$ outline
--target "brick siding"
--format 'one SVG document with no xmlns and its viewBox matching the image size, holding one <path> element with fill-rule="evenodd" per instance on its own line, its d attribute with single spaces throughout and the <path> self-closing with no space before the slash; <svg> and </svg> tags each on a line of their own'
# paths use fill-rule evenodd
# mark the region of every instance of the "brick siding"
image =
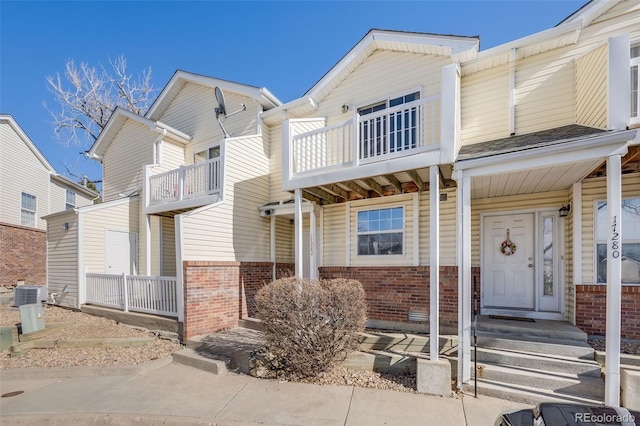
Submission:
<svg viewBox="0 0 640 426">
<path fill-rule="evenodd" d="M 9 286 L 14 286 L 18 280 L 24 280 L 26 285 L 45 285 L 47 277 L 46 272 L 47 257 L 46 240 L 46 232 L 42 230 L 8 224 L 0 223 L 0 285 Z"/>
<path fill-rule="evenodd" d="M 343 278 L 358 280 L 362 283 L 365 290 L 368 306 L 368 319 L 407 323 L 409 311 L 428 313 L 430 302 L 429 284 L 430 278 L 430 268 L 426 266 L 398 267 L 386 266 L 382 267 L 319 267 L 320 278 L 326 279 Z M 440 327 L 457 327 L 458 309 L 458 268 L 454 266 L 442 266 L 440 270 Z M 473 268 L 472 273 L 477 276 L 479 285 L 479 268 Z"/>
<path fill-rule="evenodd" d="M 606 333 L 606 285 L 576 285 L 576 325 L 588 334 L 604 336 Z M 621 291 L 621 338 L 630 339 L 640 339 L 640 286 L 627 286 L 623 285 Z"/>
<path fill-rule="evenodd" d="M 185 261 L 183 265 L 184 277 L 184 298 L 185 314 L 183 326 L 183 341 L 195 336 L 204 335 L 227 329 L 237 327 L 239 318 L 255 315 L 255 306 L 254 297 L 259 288 L 272 280 L 273 263 L 267 262 L 196 261 Z M 277 276 L 285 276 L 294 270 L 292 264 L 277 264 Z"/>
</svg>

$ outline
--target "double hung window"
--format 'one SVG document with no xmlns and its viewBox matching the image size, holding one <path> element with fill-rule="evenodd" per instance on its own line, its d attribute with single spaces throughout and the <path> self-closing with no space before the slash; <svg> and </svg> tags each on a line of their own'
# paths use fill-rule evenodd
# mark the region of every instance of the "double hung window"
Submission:
<svg viewBox="0 0 640 426">
<path fill-rule="evenodd" d="M 66 202 L 65 209 L 71 209 L 75 208 L 76 204 L 76 194 L 74 191 L 67 189 L 66 192 Z"/>
<path fill-rule="evenodd" d="M 631 123 L 640 123 L 640 70 L 640 43 L 631 46 L 631 61 L 630 65 L 631 75 Z"/>
<path fill-rule="evenodd" d="M 403 254 L 404 216 L 404 207 L 388 208 L 358 211 L 357 216 L 357 251 L 358 255 L 392 255 Z"/>
<path fill-rule="evenodd" d="M 360 159 L 364 159 L 398 152 L 414 148 L 419 145 L 418 135 L 419 107 L 415 105 L 403 107 L 403 105 L 420 99 L 420 92 L 414 92 L 409 94 L 384 100 L 357 110 L 360 117 L 359 132 L 359 140 L 360 148 L 359 153 Z"/>
<path fill-rule="evenodd" d="M 25 226 L 34 227 L 36 226 L 36 196 L 23 192 L 21 194 L 21 225 Z"/>
</svg>

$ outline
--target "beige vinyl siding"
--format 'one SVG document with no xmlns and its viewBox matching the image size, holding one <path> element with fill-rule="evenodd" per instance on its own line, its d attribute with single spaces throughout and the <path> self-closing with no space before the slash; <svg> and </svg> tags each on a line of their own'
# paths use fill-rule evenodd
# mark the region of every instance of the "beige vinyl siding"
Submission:
<svg viewBox="0 0 640 426">
<path fill-rule="evenodd" d="M 93 203 L 93 198 L 86 195 L 73 187 L 65 185 L 58 181 L 52 179 L 50 183 L 50 213 L 54 213 L 62 211 L 66 209 L 66 198 L 67 188 L 76 194 L 75 199 L 75 207 L 82 207 L 94 204 Z M 94 197 L 98 197 L 97 193 Z"/>
<path fill-rule="evenodd" d="M 322 243 L 323 245 L 321 252 L 323 257 L 321 264 L 324 266 L 344 266 L 346 263 L 346 214 L 348 203 L 322 206 L 323 216 Z"/>
<path fill-rule="evenodd" d="M 481 223 L 480 216 L 484 213 L 502 213 L 507 214 L 512 212 L 533 211 L 546 208 L 558 210 L 563 204 L 567 204 L 569 197 L 569 191 L 557 191 L 555 192 L 548 192 L 514 196 L 479 199 L 472 200 L 471 231 L 471 237 L 472 245 L 471 249 L 472 261 L 472 266 L 480 266 L 480 250 L 481 238 L 480 233 Z"/>
<path fill-rule="evenodd" d="M 162 260 L 162 264 L 161 275 L 166 276 L 176 276 L 176 263 L 175 240 L 175 232 L 174 221 L 172 218 L 160 217 L 161 225 L 161 234 L 162 238 L 161 242 Z"/>
<path fill-rule="evenodd" d="M 148 127 L 132 120 L 127 120 L 124 126 L 114 138 L 104 156 L 103 165 L 103 201 L 108 202 L 123 198 L 118 193 L 129 193 L 134 190 L 142 188 L 142 179 L 144 166 L 153 163 L 153 144 L 157 137 L 157 133 L 150 131 Z"/>
<path fill-rule="evenodd" d="M 596 261 L 595 246 L 595 236 L 596 228 L 595 215 L 596 203 L 599 201 L 606 201 L 607 196 L 606 189 L 606 178 L 585 179 L 582 186 L 582 224 L 583 228 L 582 237 L 583 241 L 582 248 L 583 256 L 582 261 L 583 265 L 582 278 L 582 283 L 577 284 L 590 284 L 595 283 L 595 274 L 594 265 Z M 631 174 L 622 176 L 622 198 L 635 198 L 640 197 L 640 174 Z M 578 214 L 578 212 L 573 212 L 573 214 Z"/>
<path fill-rule="evenodd" d="M 275 233 L 276 243 L 276 262 L 287 263 L 294 263 L 295 261 L 294 232 L 295 234 L 294 223 L 292 223 L 292 218 L 284 216 L 276 216 L 276 229 Z"/>
<path fill-rule="evenodd" d="M 258 208 L 268 202 L 269 176 L 268 158 L 261 137 L 242 139 L 235 139 L 227 141 L 222 151 L 224 162 L 224 196 L 221 204 L 198 212 L 186 217 L 183 222 L 184 260 L 265 261 L 270 261 L 270 228 L 269 219 L 260 216 Z"/>
<path fill-rule="evenodd" d="M 113 205 L 103 204 L 98 210 L 90 207 L 90 211 L 81 211 L 83 228 L 82 233 L 82 241 L 84 264 L 90 273 L 106 273 L 106 230 L 114 230 L 138 233 L 138 247 L 141 252 L 144 248 L 144 236 L 140 235 L 139 216 L 140 203 L 138 198 L 133 198 L 126 202 L 118 202 Z M 137 259 L 138 269 L 140 273 L 143 258 L 138 254 Z"/>
<path fill-rule="evenodd" d="M 607 128 L 608 72 L 608 45 L 605 44 L 576 60 L 576 123 L 599 128 Z"/>
<path fill-rule="evenodd" d="M 515 109 L 515 126 L 517 134 L 525 134 L 548 128 L 559 127 L 575 123 L 575 81 L 574 62 L 565 58 L 567 51 L 563 49 L 519 60 L 516 64 Z"/>
<path fill-rule="evenodd" d="M 575 324 L 574 318 L 575 316 L 575 285 L 573 277 L 574 265 L 574 224 L 573 217 L 576 212 L 572 212 L 565 220 L 564 241 L 564 250 L 562 262 L 565 268 L 564 273 L 564 280 L 565 284 L 564 288 L 565 306 L 565 315 L 568 321 Z M 572 190 L 568 192 L 570 196 L 569 201 L 573 207 L 573 192 Z"/>
<path fill-rule="evenodd" d="M 74 308 L 79 308 L 78 302 L 78 216 L 74 210 L 69 210 L 67 213 L 55 216 L 47 220 L 47 285 L 49 294 L 54 293 L 60 293 L 65 285 L 69 285 L 69 292 L 66 298 L 62 301 L 61 305 Z M 64 222 L 68 224 L 68 229 L 64 231 L 63 226 Z"/>
<path fill-rule="evenodd" d="M 455 188 L 450 190 L 442 190 L 441 194 L 447 194 L 447 201 L 440 201 L 440 266 L 456 266 L 457 252 L 456 248 L 457 238 L 457 215 L 456 192 Z M 430 265 L 430 192 L 424 192 L 420 194 L 420 221 L 419 234 L 420 265 Z"/>
<path fill-rule="evenodd" d="M 269 183 L 269 196 L 271 201 L 289 200 L 293 198 L 293 194 L 283 190 L 283 182 L 282 157 L 283 153 L 282 140 L 282 127 L 280 123 L 278 125 L 271 127 L 267 130 L 269 141 L 269 162 L 270 166 Z"/>
<path fill-rule="evenodd" d="M 159 173 L 176 169 L 186 164 L 185 151 L 185 146 L 181 144 L 165 139 L 161 144 L 160 152 L 161 162 L 159 166 L 154 168 L 153 173 Z"/>
<path fill-rule="evenodd" d="M 1 148 L 0 163 L 0 221 L 16 225 L 21 225 L 21 209 L 22 191 L 36 197 L 35 228 L 45 230 L 47 225 L 41 218 L 50 213 L 49 206 L 49 185 L 50 175 L 48 170 L 9 123 L 8 121 L 0 120 L 0 144 Z"/>
<path fill-rule="evenodd" d="M 463 76 L 461 83 L 461 134 L 463 145 L 471 144 L 509 136 L 509 66 L 505 65 L 484 72 Z"/>
</svg>

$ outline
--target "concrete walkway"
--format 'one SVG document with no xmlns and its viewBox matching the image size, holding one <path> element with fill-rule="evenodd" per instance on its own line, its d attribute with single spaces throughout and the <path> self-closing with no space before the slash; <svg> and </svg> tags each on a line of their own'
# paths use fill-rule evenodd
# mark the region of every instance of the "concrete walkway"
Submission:
<svg viewBox="0 0 640 426">
<path fill-rule="evenodd" d="M 216 375 L 173 362 L 168 358 L 137 367 L 0 370 L 0 421 L 1 425 L 67 425 L 71 424 L 120 425 L 321 425 L 457 425 L 492 426 L 497 416 L 503 410 L 525 408 L 522 404 L 481 396 L 477 400 L 471 395 L 448 398 L 345 386 L 325 386 L 265 380 L 234 373 Z M 6 395 L 17 391 L 23 392 L 14 396 Z"/>
</svg>

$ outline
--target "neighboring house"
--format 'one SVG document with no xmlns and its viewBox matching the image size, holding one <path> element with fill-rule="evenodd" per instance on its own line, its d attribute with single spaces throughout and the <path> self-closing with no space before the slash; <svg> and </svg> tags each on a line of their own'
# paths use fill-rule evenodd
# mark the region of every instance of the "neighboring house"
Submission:
<svg viewBox="0 0 640 426">
<path fill-rule="evenodd" d="M 178 71 L 144 118 L 118 109 L 89 153 L 103 163 L 104 204 L 75 210 L 78 241 L 68 247 L 78 263 L 74 278 L 81 292 L 75 306 L 90 302 L 122 307 L 124 296 L 114 290 L 119 274 L 136 274 L 128 300 L 176 300 L 170 311 L 182 324 L 183 339 L 235 326 L 239 318 L 254 315 L 253 294 L 264 282 L 289 273 L 313 278 L 350 277 L 365 284 L 371 325 L 410 329 L 430 318 L 430 327 L 459 333 L 461 380 L 468 382 L 472 285 L 477 283 L 480 313 L 571 322 L 590 334 L 605 334 L 605 291 L 622 280 L 622 337 L 640 339 L 640 248 L 640 181 L 638 65 L 640 61 L 640 4 L 636 1 L 592 1 L 554 28 L 481 52 L 478 38 L 378 30 L 372 30 L 331 69 L 303 97 L 283 105 L 266 90 Z M 227 96 L 227 118 L 216 119 L 216 86 Z M 168 314 L 164 309 L 137 307 L 141 311 Z M 69 211 L 50 220 L 69 221 Z M 172 297 L 152 295 L 160 288 Z"/>
<path fill-rule="evenodd" d="M 59 175 L 21 128 L 11 115 L 0 115 L 0 285 L 13 286 L 20 281 L 26 284 L 44 285 L 47 281 L 47 272 L 46 221 L 41 219 L 48 214 L 70 208 L 92 204 L 98 194 Z"/>
</svg>

